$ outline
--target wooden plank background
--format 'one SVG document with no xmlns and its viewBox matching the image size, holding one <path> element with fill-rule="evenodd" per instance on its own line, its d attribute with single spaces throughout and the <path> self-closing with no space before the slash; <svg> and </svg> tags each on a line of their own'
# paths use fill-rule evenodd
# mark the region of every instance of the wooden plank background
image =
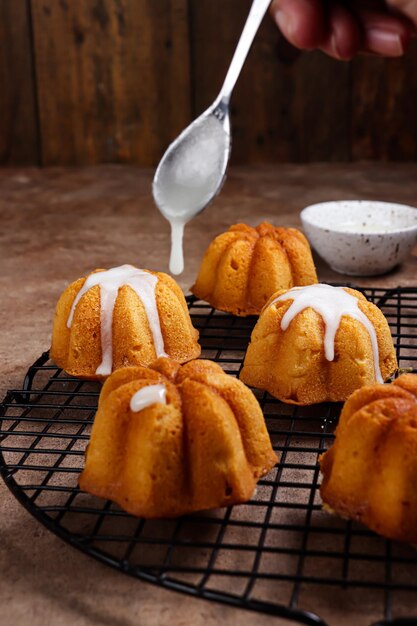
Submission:
<svg viewBox="0 0 417 626">
<path fill-rule="evenodd" d="M 9 0 L 0 1 L 0 163 L 7 164 L 38 163 L 40 158 L 38 115 L 36 108 L 36 93 L 31 22 L 29 6 L 26 2 Z"/>
<path fill-rule="evenodd" d="M 213 100 L 220 86 L 252 0 L 68 0 L 0 0 L 0 164 L 72 165 L 111 162 L 154 166 L 172 138 Z M 403 161 L 417 159 L 417 41 L 413 42 L 405 58 L 396 60 L 361 57 L 348 64 L 334 61 L 319 53 L 300 53 L 287 44 L 268 17 L 262 26 L 235 92 L 233 100 L 233 159 L 235 163 L 345 161 L 366 159 Z"/>
</svg>

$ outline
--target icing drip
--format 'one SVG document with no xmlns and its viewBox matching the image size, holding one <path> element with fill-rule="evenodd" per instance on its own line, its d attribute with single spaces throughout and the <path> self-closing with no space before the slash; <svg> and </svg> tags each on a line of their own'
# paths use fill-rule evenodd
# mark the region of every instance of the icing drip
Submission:
<svg viewBox="0 0 417 626">
<path fill-rule="evenodd" d="M 92 274 L 88 277 L 73 302 L 66 326 L 71 329 L 75 309 L 82 297 L 93 287 L 98 285 L 100 289 L 100 311 L 101 333 L 102 361 L 95 374 L 106 376 L 112 373 L 113 357 L 112 335 L 113 313 L 119 288 L 125 285 L 131 287 L 142 301 L 148 320 L 153 339 L 157 357 L 166 356 L 156 301 L 155 291 L 158 280 L 154 275 L 129 265 L 125 265 L 108 270 Z"/>
<path fill-rule="evenodd" d="M 185 225 L 189 219 L 182 218 L 184 219 L 170 219 L 171 229 L 171 252 L 169 265 L 169 269 L 172 274 L 177 275 L 181 274 L 184 270 L 183 238 Z"/>
<path fill-rule="evenodd" d="M 384 383 L 381 373 L 379 363 L 379 351 L 375 328 L 365 314 L 360 310 L 357 299 L 342 288 L 323 284 L 317 284 L 306 287 L 296 287 L 275 299 L 271 304 L 281 301 L 294 300 L 281 320 L 281 330 L 286 331 L 292 320 L 301 312 L 307 308 L 313 308 L 322 318 L 325 325 L 324 347 L 326 360 L 334 361 L 335 343 L 335 337 L 343 316 L 348 316 L 361 322 L 368 332 L 370 337 L 373 354 L 375 376 L 378 383 Z"/>
<path fill-rule="evenodd" d="M 160 403 L 166 405 L 166 390 L 164 384 L 157 384 L 144 387 L 135 393 L 132 397 L 130 403 L 130 409 L 134 412 L 138 412 L 154 404 Z"/>
</svg>

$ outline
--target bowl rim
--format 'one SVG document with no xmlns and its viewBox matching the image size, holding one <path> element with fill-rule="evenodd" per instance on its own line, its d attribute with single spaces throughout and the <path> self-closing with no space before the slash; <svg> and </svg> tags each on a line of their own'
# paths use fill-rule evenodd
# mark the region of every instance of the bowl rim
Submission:
<svg viewBox="0 0 417 626">
<path fill-rule="evenodd" d="M 323 231 L 324 232 L 340 234 L 353 237 L 361 236 L 372 237 L 384 237 L 392 235 L 397 235 L 410 232 L 417 230 L 417 207 L 393 202 L 365 199 L 355 200 L 336 200 L 319 202 L 309 205 L 300 211 L 300 218 L 303 224 L 305 223 Z M 416 223 L 407 227 L 397 228 L 390 230 L 385 229 L 380 231 L 364 232 L 359 229 L 356 231 L 349 231 L 329 226 L 318 225 L 309 215 L 313 209 L 330 205 L 339 205 L 343 204 L 358 205 L 362 203 L 368 203 L 377 207 L 391 207 L 403 210 L 405 209 L 407 213 L 414 211 L 416 218 Z M 373 207 L 369 207 L 371 211 Z"/>
</svg>

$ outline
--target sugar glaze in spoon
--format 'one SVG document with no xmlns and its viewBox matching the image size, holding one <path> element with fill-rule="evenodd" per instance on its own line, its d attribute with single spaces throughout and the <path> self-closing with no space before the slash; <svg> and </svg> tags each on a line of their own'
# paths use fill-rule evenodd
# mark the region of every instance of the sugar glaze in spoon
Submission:
<svg viewBox="0 0 417 626">
<path fill-rule="evenodd" d="M 230 111 L 229 106 L 231 95 L 261 22 L 272 0 L 254 0 L 224 83 L 219 95 L 211 106 L 185 129 L 169 147 L 162 158 L 156 171 L 153 183 L 153 193 L 154 199 L 162 215 L 171 223 L 171 244 L 170 269 L 171 273 L 177 275 L 184 271 L 183 242 L 184 227 L 190 220 L 201 212 L 218 194 L 224 182 L 231 149 Z"/>
</svg>

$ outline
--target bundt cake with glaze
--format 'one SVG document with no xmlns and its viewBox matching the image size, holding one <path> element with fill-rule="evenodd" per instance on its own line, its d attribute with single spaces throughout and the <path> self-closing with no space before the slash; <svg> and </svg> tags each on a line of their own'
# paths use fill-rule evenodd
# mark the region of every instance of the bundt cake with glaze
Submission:
<svg viewBox="0 0 417 626">
<path fill-rule="evenodd" d="M 264 308 L 252 333 L 240 377 L 248 385 L 262 389 L 284 402 L 293 404 L 306 405 L 328 401 L 339 402 L 346 400 L 353 391 L 366 385 L 387 380 L 397 369 L 397 361 L 389 326 L 382 312 L 359 292 L 352 289 L 319 284 L 306 287 L 298 287 L 274 294 Z"/>
<path fill-rule="evenodd" d="M 60 297 L 56 309 L 52 335 L 51 358 L 68 373 L 81 378 L 100 379 L 109 375 L 118 368 L 133 365 L 148 365 L 161 356 L 169 356 L 182 363 L 198 357 L 201 351 L 198 341 L 198 332 L 192 325 L 184 295 L 175 281 L 167 274 L 138 269 L 128 264 L 108 270 L 97 270 L 71 284 Z"/>
<path fill-rule="evenodd" d="M 278 290 L 317 283 L 317 275 L 308 241 L 301 232 L 293 228 L 275 227 L 265 221 L 256 228 L 241 224 L 231 226 L 227 232 L 221 234 L 214 239 L 205 253 L 195 285 L 190 289 L 195 296 L 206 301 L 215 308 L 240 316 L 259 315 L 262 308 L 271 296 Z"/>
<path fill-rule="evenodd" d="M 220 366 L 210 361 L 196 360 L 182 366 L 168 358 L 160 358 L 150 368 L 134 367 L 120 369 L 109 377 L 103 386 L 86 456 L 85 467 L 80 478 L 80 487 L 91 494 L 117 502 L 123 509 L 137 516 L 148 518 L 176 517 L 187 513 L 245 502 L 252 496 L 258 480 L 276 464 L 277 458 L 273 451 L 260 406 L 252 393 L 243 383 L 224 373 Z"/>
<path fill-rule="evenodd" d="M 391 384 L 368 386 L 356 391 L 348 400 L 343 409 L 336 432 L 336 439 L 333 445 L 320 459 L 323 480 L 320 491 L 325 508 L 343 517 L 361 522 L 374 531 L 386 537 L 417 544 L 417 374 L 403 374 Z"/>
</svg>

